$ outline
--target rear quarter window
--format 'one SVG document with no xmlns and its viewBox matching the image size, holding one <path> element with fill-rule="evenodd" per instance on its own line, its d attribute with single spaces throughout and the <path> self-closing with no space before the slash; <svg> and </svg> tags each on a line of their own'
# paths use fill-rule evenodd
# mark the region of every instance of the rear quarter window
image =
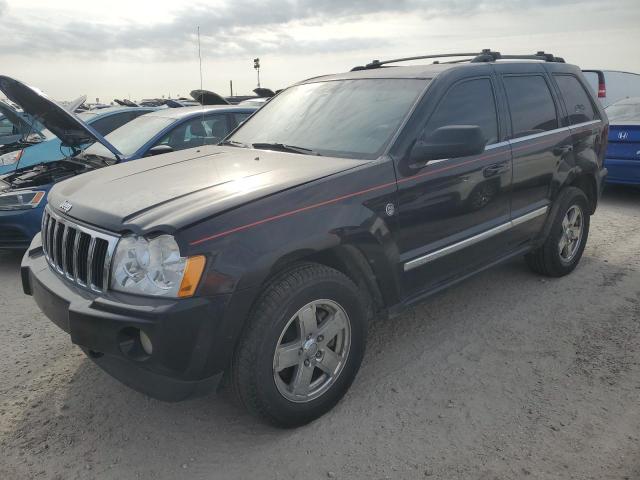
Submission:
<svg viewBox="0 0 640 480">
<path fill-rule="evenodd" d="M 544 77 L 540 75 L 526 75 L 524 76 L 504 76 L 503 81 L 508 100 L 511 115 L 512 131 L 512 138 L 541 133 L 559 128 L 555 104 L 548 85 Z"/>
<path fill-rule="evenodd" d="M 554 75 L 554 77 L 564 100 L 567 111 L 567 115 L 566 120 L 568 124 L 573 125 L 590 121 L 597 119 L 596 113 L 588 94 L 583 86 L 576 77 L 569 75 Z"/>
</svg>

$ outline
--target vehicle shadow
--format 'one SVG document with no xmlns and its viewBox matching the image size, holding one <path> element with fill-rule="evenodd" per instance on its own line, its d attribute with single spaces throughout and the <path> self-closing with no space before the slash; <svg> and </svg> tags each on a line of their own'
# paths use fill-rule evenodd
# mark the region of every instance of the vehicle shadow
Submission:
<svg viewBox="0 0 640 480">
<path fill-rule="evenodd" d="M 636 208 L 640 199 L 640 186 L 615 185 L 611 184 L 612 185 L 606 185 L 603 192 L 602 201 L 604 202 L 618 204 L 625 204 L 632 203 Z"/>
<path fill-rule="evenodd" d="M 0 274 L 6 273 L 10 273 L 19 269 L 24 252 L 22 251 L 16 251 L 10 250 L 6 251 L 0 250 Z"/>
<path fill-rule="evenodd" d="M 39 468 L 61 474 L 60 478 L 76 477 L 69 470 L 92 471 L 88 478 L 214 478 L 252 478 L 261 470 L 265 478 L 301 478 L 300 472 L 308 472 L 307 478 L 325 478 L 337 468 L 347 478 L 423 478 L 425 458 L 429 464 L 450 463 L 452 479 L 458 461 L 472 463 L 486 454 L 478 446 L 491 441 L 491 448 L 508 456 L 513 445 L 512 459 L 524 438 L 502 436 L 513 425 L 527 423 L 530 415 L 546 415 L 538 411 L 543 380 L 540 372 L 562 364 L 569 332 L 580 332 L 592 312 L 569 311 L 562 292 L 584 299 L 598 291 L 584 291 L 583 286 L 599 275 L 622 282 L 616 275 L 625 265 L 609 263 L 587 252 L 581 266 L 569 277 L 548 280 L 531 274 L 520 258 L 483 273 L 433 297 L 396 318 L 374 321 L 370 328 L 367 351 L 359 375 L 343 401 L 321 419 L 295 430 L 277 430 L 254 419 L 238 403 L 228 386 L 218 393 L 179 403 L 162 403 L 132 390 L 105 374 L 75 347 L 70 355 L 31 391 L 30 404 L 15 419 L 6 444 L 17 444 L 23 454 L 34 455 Z M 607 188 L 602 204 L 636 209 L 640 194 L 636 189 Z M 0 257 L 0 267 L 18 268 L 19 256 Z M 576 389 L 576 398 L 566 396 L 557 405 L 570 405 L 585 393 Z M 535 423 L 525 438 L 537 432 Z M 391 468 L 400 468 L 423 469 L 408 472 Z M 606 292 L 593 303 L 608 299 Z M 549 428 L 540 426 L 543 438 Z M 601 288 L 615 288 L 605 282 Z"/>
</svg>

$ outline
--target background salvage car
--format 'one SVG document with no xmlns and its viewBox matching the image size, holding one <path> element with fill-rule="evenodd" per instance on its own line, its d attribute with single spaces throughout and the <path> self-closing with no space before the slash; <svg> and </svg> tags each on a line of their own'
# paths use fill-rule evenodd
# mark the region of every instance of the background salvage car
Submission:
<svg viewBox="0 0 640 480">
<path fill-rule="evenodd" d="M 123 107 L 104 109 L 74 115 L 22 83 L 7 77 L 0 77 L 0 89 L 35 116 L 47 127 L 51 139 L 25 149 L 19 156 L 20 168 L 0 178 L 0 249 L 25 249 L 35 234 L 40 230 L 46 195 L 55 183 L 80 174 L 114 164 L 206 144 L 216 144 L 256 108 L 235 106 L 167 108 L 158 110 L 148 107 Z M 61 158 L 63 146 L 70 150 L 71 155 Z M 105 137 L 100 131 L 112 132 Z"/>
</svg>

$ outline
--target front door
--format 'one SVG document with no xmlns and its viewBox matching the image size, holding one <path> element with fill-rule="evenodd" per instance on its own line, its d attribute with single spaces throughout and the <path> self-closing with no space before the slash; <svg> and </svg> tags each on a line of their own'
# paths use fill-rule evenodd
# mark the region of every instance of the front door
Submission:
<svg viewBox="0 0 640 480">
<path fill-rule="evenodd" d="M 509 193 L 511 182 L 511 154 L 508 142 L 501 142 L 494 79 L 490 76 L 459 80 L 449 88 L 437 105 L 426 123 L 425 134 L 446 125 L 476 125 L 482 128 L 488 145 L 482 154 L 469 157 L 433 160 L 417 172 L 398 167 L 398 224 L 394 233 L 400 256 L 399 267 L 406 297 L 414 297 L 448 282 L 503 254 L 505 250 L 504 231 L 510 220 Z"/>
</svg>

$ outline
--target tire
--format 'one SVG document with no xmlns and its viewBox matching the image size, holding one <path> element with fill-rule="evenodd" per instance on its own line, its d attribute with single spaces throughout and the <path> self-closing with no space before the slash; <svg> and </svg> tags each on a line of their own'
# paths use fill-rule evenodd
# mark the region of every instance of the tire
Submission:
<svg viewBox="0 0 640 480">
<path fill-rule="evenodd" d="M 242 404 L 252 413 L 276 426 L 288 428 L 303 425 L 321 416 L 332 408 L 344 395 L 354 380 L 364 355 L 368 323 L 366 301 L 357 286 L 342 273 L 323 265 L 307 263 L 296 265 L 271 281 L 256 301 L 235 352 L 231 371 L 234 388 Z"/>
<path fill-rule="evenodd" d="M 575 269 L 581 258 L 588 239 L 590 220 L 588 199 L 582 190 L 574 187 L 569 187 L 563 192 L 558 200 L 558 206 L 545 242 L 539 247 L 525 256 L 527 264 L 534 272 L 551 277 L 559 277 L 569 274 Z M 570 219 L 570 215 L 577 212 L 582 218 L 578 234 L 576 228 L 570 228 L 570 235 L 566 229 L 567 223 Z M 577 234 L 580 238 L 575 238 Z"/>
</svg>

